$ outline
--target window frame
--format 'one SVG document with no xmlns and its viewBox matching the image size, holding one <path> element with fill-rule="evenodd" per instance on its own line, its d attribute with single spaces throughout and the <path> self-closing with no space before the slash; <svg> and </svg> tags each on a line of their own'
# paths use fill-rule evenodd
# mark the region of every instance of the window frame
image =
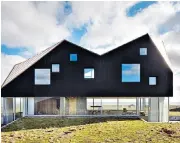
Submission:
<svg viewBox="0 0 180 143">
<path fill-rule="evenodd" d="M 149 84 L 148 82 L 149 86 L 156 86 L 157 84 L 157 76 L 149 76 Z M 150 78 L 155 78 L 155 84 L 150 84 Z"/>
<path fill-rule="evenodd" d="M 84 79 L 94 79 L 95 77 L 95 69 L 92 67 L 85 67 L 84 70 Z M 89 70 L 87 69 L 92 69 L 93 71 L 93 73 L 91 73 L 91 77 L 86 77 L 85 74 L 85 70 Z"/>
<path fill-rule="evenodd" d="M 121 83 L 140 83 L 141 81 L 141 64 L 139 63 L 121 63 Z M 123 65 L 139 65 L 139 76 L 138 74 L 139 80 L 137 81 L 124 81 L 123 78 L 124 80 L 123 75 Z"/>
<path fill-rule="evenodd" d="M 69 57 L 70 59 L 69 58 L 70 62 L 77 62 L 78 60 L 78 54 L 76 53 L 70 53 Z M 74 56 L 76 56 L 76 59 L 73 59 Z"/>
<path fill-rule="evenodd" d="M 148 55 L 148 51 L 147 48 L 141 48 L 139 50 L 139 55 L 142 56 L 147 56 Z M 144 53 L 144 49 L 146 50 Z M 141 50 L 142 50 L 142 51 L 141 52 Z"/>
<path fill-rule="evenodd" d="M 51 69 L 40 69 L 36 68 L 35 70 L 34 68 L 34 85 L 49 85 L 51 84 Z M 41 81 L 42 83 L 41 84 L 37 83 L 36 74 L 36 70 L 45 70 L 49 71 L 49 75 L 48 73 L 49 77 L 49 82 L 46 84 L 45 84 L 46 83 Z M 44 84 L 43 84 L 43 83 L 44 83 Z"/>
<path fill-rule="evenodd" d="M 60 71 L 60 66 L 61 68 L 60 64 L 54 63 L 51 65 L 51 72 L 54 73 L 59 73 Z M 53 65 L 56 66 L 54 65 L 58 65 L 58 69 L 59 67 L 58 71 L 54 70 L 56 71 L 53 71 Z"/>
</svg>

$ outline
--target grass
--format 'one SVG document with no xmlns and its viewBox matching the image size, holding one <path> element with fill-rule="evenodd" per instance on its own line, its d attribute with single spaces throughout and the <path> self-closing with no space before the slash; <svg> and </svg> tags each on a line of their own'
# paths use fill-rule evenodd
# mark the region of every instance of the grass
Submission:
<svg viewBox="0 0 180 143">
<path fill-rule="evenodd" d="M 180 112 L 176 111 L 170 111 L 169 114 L 169 116 L 180 116 Z"/>
<path fill-rule="evenodd" d="M 23 118 L 10 125 L 3 129 L 1 137 L 3 142 L 30 143 L 28 142 L 39 143 L 44 143 L 48 142 L 57 143 L 55 142 L 64 143 L 106 143 L 110 142 L 115 143 L 146 143 L 144 142 L 153 143 L 179 143 L 180 137 L 180 123 L 146 123 L 140 120 L 123 120 L 116 118 L 75 118 L 71 119 L 65 118 Z"/>
</svg>

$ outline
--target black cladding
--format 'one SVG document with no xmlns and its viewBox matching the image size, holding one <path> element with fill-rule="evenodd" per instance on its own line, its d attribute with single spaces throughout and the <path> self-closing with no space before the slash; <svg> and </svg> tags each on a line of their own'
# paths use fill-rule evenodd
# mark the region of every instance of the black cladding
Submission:
<svg viewBox="0 0 180 143">
<path fill-rule="evenodd" d="M 100 56 L 100 55 L 94 53 L 84 49 L 65 40 L 55 48 L 13 80 L 1 89 L 2 97 L 56 97 L 54 96 L 61 97 L 75 96 L 90 97 L 173 97 L 173 73 L 156 47 L 148 34 L 145 35 L 130 42 L 115 49 Z M 140 82 L 136 82 L 126 83 L 122 82 L 122 73 L 121 64 L 140 64 Z M 51 85 L 34 85 L 35 81 L 34 72 L 35 69 L 51 69 L 52 64 L 60 64 L 60 72 L 51 72 Z M 94 79 L 84 79 L 84 68 L 94 68 Z M 149 77 L 156 76 L 157 78 L 157 85 L 151 86 L 149 84 Z M 147 48 L 147 56 L 140 56 L 139 51 L 140 48 Z M 76 62 L 71 62 L 69 57 L 71 53 L 76 54 L 78 58 Z"/>
</svg>

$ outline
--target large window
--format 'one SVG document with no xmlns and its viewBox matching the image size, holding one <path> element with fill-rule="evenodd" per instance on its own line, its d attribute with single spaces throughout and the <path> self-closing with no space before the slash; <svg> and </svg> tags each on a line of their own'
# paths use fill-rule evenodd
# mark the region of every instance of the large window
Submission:
<svg viewBox="0 0 180 143">
<path fill-rule="evenodd" d="M 122 82 L 140 82 L 140 64 L 122 64 Z"/>
<path fill-rule="evenodd" d="M 34 99 L 35 111 L 35 115 L 44 115 L 42 114 L 49 115 L 58 115 L 60 112 L 60 98 L 58 97 L 35 97 Z"/>
<path fill-rule="evenodd" d="M 49 85 L 50 83 L 50 69 L 35 69 L 35 85 Z"/>
<path fill-rule="evenodd" d="M 15 118 L 18 119 L 16 118 L 21 118 L 22 117 L 23 109 L 23 98 L 16 97 L 15 99 L 14 97 L 15 101 L 15 105 L 16 103 L 15 110 Z"/>
<path fill-rule="evenodd" d="M 87 98 L 87 106 L 88 114 L 96 114 L 109 115 L 113 115 L 130 114 L 137 114 L 136 102 L 136 98 L 126 98 L 120 97 L 122 98 L 114 97 L 101 97 L 97 98 L 97 97 L 95 98 Z"/>
</svg>

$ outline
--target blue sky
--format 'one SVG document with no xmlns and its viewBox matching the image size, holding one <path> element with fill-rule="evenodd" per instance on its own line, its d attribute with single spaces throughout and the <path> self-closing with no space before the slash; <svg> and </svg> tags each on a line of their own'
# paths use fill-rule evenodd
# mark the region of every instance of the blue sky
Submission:
<svg viewBox="0 0 180 143">
<path fill-rule="evenodd" d="M 71 29 L 71 36 L 68 38 L 66 39 L 68 40 L 78 45 L 79 45 L 80 40 L 85 33 L 87 32 L 86 27 L 87 29 L 87 25 L 85 24 L 80 27 Z M 127 8 L 127 13 L 126 13 L 128 17 L 132 17 L 136 15 L 138 12 L 142 12 L 141 11 L 149 6 L 150 6 L 155 3 L 157 2 L 149 1 L 145 2 L 145 1 L 143 2 L 139 2 L 136 4 L 132 6 L 128 9 Z M 31 47 L 12 47 L 14 48 L 9 47 L 5 44 L 1 44 L 1 52 L 8 55 L 21 55 L 21 53 L 26 51 Z M 73 11 L 72 7 L 71 2 L 64 2 L 64 10 L 63 10 L 65 15 L 71 15 L 69 14 L 73 13 Z M 59 24 L 59 19 L 57 14 L 57 24 Z"/>
<path fill-rule="evenodd" d="M 180 37 L 178 33 L 180 33 L 180 2 L 168 2 L 140 1 L 138 2 L 35 2 L 2 2 L 2 24 L 1 43 L 2 41 L 1 49 L 2 61 L 1 63 L 4 68 L 2 68 L 2 79 L 3 81 L 12 68 L 14 64 L 31 57 L 35 54 L 62 40 L 62 39 L 66 39 L 76 44 L 95 52 L 103 53 L 116 47 L 122 44 L 123 41 L 127 41 L 145 32 L 147 32 L 161 38 L 165 44 L 167 52 L 173 66 L 174 73 L 180 73 L 180 65 L 179 61 L 180 55 Z M 174 80 L 175 89 L 174 94 L 179 96 L 180 82 L 179 84 L 180 74 L 175 75 Z M 132 77 L 128 76 L 132 79 L 138 77 Z"/>
</svg>

